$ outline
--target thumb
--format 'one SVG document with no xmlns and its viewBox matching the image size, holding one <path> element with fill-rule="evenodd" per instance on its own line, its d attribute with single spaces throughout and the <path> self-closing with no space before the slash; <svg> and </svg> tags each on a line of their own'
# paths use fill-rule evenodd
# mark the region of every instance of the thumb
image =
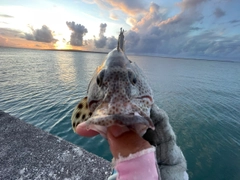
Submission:
<svg viewBox="0 0 240 180">
<path fill-rule="evenodd" d="M 144 149 L 151 147 L 151 145 L 136 133 L 135 132 L 130 130 L 126 127 L 116 126 L 112 126 L 108 128 L 107 133 L 107 137 L 110 147 L 110 149 L 114 157 L 117 158 L 118 158 L 120 154 L 121 156 L 126 157 L 130 155 L 128 154 L 133 154 Z"/>
</svg>

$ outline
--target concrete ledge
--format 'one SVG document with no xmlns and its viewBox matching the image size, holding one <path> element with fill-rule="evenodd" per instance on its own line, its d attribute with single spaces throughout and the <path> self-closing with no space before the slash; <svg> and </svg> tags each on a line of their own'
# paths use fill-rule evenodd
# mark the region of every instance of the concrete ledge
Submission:
<svg viewBox="0 0 240 180">
<path fill-rule="evenodd" d="M 0 179 L 59 179 L 64 180 L 62 179 L 99 180 L 105 180 L 110 174 L 111 170 L 111 166 L 109 162 L 78 147 L 64 140 L 47 133 L 8 114 L 0 110 Z"/>
</svg>

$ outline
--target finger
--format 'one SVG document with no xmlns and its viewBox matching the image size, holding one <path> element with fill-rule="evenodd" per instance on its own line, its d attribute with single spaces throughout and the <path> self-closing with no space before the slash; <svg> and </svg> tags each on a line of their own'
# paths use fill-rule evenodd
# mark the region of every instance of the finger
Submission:
<svg viewBox="0 0 240 180">
<path fill-rule="evenodd" d="M 90 137 L 92 137 L 98 135 L 99 133 L 93 130 L 87 128 L 86 122 L 82 122 L 84 123 L 81 123 L 77 126 L 76 131 L 77 134 L 81 136 Z"/>
<path fill-rule="evenodd" d="M 128 131 L 121 134 L 116 137 L 114 134 L 117 132 L 113 131 L 120 128 L 112 126 L 109 128 L 108 129 L 107 133 L 107 137 L 110 147 L 110 149 L 112 153 L 115 158 L 119 158 L 119 155 L 126 157 L 130 154 L 133 154 L 144 149 L 151 147 L 151 146 L 148 142 L 143 139 L 136 133 L 132 131 Z M 122 130 L 118 131 L 121 132 L 121 131 Z"/>
</svg>

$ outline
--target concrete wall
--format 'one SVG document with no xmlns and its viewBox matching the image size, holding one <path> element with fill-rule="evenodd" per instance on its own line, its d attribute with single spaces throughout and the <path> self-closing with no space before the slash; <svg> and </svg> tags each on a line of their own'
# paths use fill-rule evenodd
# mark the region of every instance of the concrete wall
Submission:
<svg viewBox="0 0 240 180">
<path fill-rule="evenodd" d="M 109 162 L 74 145 L 39 129 L 6 113 L 0 110 L 0 179 L 8 180 L 9 179 L 57 179 L 66 180 L 70 179 L 91 180 L 104 180 L 111 174 L 111 166 Z"/>
</svg>

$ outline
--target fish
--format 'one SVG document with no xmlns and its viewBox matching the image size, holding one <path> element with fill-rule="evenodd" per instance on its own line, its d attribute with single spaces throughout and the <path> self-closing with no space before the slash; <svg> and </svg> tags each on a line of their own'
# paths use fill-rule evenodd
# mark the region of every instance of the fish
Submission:
<svg viewBox="0 0 240 180">
<path fill-rule="evenodd" d="M 140 135 L 142 136 L 148 128 L 154 129 L 153 123 L 150 117 L 150 111 L 153 104 L 154 103 L 153 92 L 143 72 L 136 63 L 128 59 L 127 55 L 125 54 L 123 45 L 124 40 L 123 31 L 121 31 L 117 47 L 110 51 L 101 65 L 97 67 L 89 84 L 87 90 L 87 94 L 78 104 L 73 111 L 71 119 L 72 123 L 72 127 L 75 133 L 77 125 L 85 121 L 86 121 L 88 128 L 96 131 L 105 137 L 106 135 L 107 127 L 114 125 L 126 126 L 130 129 L 132 129 Z"/>
<path fill-rule="evenodd" d="M 167 180 L 171 179 L 182 180 L 188 179 L 186 160 L 179 146 L 177 146 L 176 140 L 176 136 L 169 121 L 168 115 L 163 109 L 159 108 L 154 101 L 153 92 L 143 71 L 138 67 L 136 63 L 129 60 L 124 51 L 124 38 L 122 28 L 119 37 L 117 47 L 111 51 L 101 65 L 97 67 L 89 83 L 86 96 L 81 99 L 74 109 L 71 118 L 73 131 L 76 132 L 76 128 L 81 122 L 86 122 L 87 128 L 99 132 L 104 137 L 106 137 L 107 127 L 114 125 L 125 126 L 139 134 L 141 136 L 153 146 L 156 148 L 156 158 L 159 172 L 162 180 Z"/>
</svg>

